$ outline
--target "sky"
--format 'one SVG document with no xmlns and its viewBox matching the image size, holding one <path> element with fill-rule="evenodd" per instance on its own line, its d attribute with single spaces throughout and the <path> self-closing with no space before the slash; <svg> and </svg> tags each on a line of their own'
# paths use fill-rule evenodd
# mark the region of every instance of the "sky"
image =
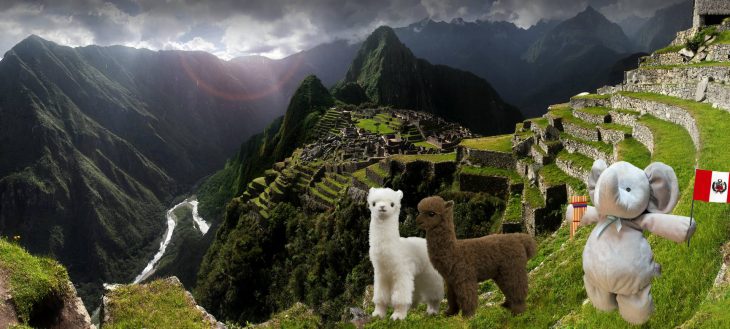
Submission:
<svg viewBox="0 0 730 329">
<path fill-rule="evenodd" d="M 156 50 L 167 49 L 206 51 L 226 60 L 243 55 L 260 55 L 272 58 L 281 58 L 320 44 L 340 39 L 360 41 L 379 25 L 400 27 L 428 18 L 439 21 L 449 21 L 455 18 L 467 20 L 510 21 L 519 27 L 526 28 L 542 20 L 561 20 L 569 18 L 591 5 L 613 21 L 620 21 L 630 15 L 649 18 L 656 10 L 683 0 L 454 0 L 450 1 L 430 0 L 232 0 L 208 1 L 182 0 L 0 0 L 0 56 L 31 34 L 68 46 L 105 45 L 119 45 Z"/>
</svg>

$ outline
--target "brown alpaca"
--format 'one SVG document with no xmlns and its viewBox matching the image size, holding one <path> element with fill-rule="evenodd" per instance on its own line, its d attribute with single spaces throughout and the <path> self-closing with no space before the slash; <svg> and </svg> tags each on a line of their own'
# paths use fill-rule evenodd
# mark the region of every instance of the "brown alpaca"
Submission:
<svg viewBox="0 0 730 329">
<path fill-rule="evenodd" d="M 489 279 L 493 279 L 507 299 L 501 306 L 510 309 L 514 314 L 523 313 L 528 290 L 526 263 L 536 252 L 536 244 L 533 238 L 526 234 L 496 234 L 472 239 L 456 240 L 453 217 L 453 201 L 445 202 L 440 196 L 424 198 L 418 205 L 419 214 L 417 220 L 418 226 L 426 231 L 427 248 L 431 263 L 446 281 L 448 305 L 447 316 L 455 315 L 461 310 L 463 316 L 470 317 L 476 312 L 478 283 Z"/>
</svg>

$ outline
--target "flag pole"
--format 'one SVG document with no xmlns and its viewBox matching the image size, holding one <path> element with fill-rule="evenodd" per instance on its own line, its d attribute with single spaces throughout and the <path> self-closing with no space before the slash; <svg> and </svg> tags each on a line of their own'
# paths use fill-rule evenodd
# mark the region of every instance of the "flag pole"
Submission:
<svg viewBox="0 0 730 329">
<path fill-rule="evenodd" d="M 695 188 L 696 184 L 695 180 L 693 187 L 692 199 L 691 203 L 690 218 L 689 226 L 686 235 L 687 245 L 689 249 L 690 245 L 690 241 L 689 232 L 692 224 L 693 218 L 693 213 L 695 200 L 694 193 Z M 698 160 L 698 158 L 696 158 L 695 165 L 695 171 L 694 176 L 696 181 L 697 178 Z"/>
</svg>

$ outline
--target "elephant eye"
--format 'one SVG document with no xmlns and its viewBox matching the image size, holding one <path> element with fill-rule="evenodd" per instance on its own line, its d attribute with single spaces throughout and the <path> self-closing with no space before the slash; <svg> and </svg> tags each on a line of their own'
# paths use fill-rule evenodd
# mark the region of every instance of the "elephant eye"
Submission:
<svg viewBox="0 0 730 329">
<path fill-rule="evenodd" d="M 434 217 L 435 216 L 435 212 L 430 212 L 427 214 L 431 217 Z"/>
<path fill-rule="evenodd" d="M 392 201 L 390 205 L 392 207 L 394 207 L 394 203 Z"/>
<path fill-rule="evenodd" d="M 627 187 L 626 190 L 627 192 L 631 192 L 631 188 L 629 187 Z"/>
</svg>

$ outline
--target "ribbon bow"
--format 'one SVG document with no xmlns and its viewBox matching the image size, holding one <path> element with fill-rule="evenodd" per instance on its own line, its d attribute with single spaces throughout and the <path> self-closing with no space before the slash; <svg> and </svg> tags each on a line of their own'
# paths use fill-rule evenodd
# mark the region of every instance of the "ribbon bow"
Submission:
<svg viewBox="0 0 730 329">
<path fill-rule="evenodd" d="M 616 228 L 617 232 L 620 232 L 621 228 L 622 228 L 621 219 L 620 217 L 612 216 L 608 215 L 610 216 L 607 216 L 607 220 L 603 222 L 599 227 L 598 236 L 596 237 L 600 237 L 602 233 L 606 230 L 606 228 L 612 224 L 616 223 Z"/>
</svg>

